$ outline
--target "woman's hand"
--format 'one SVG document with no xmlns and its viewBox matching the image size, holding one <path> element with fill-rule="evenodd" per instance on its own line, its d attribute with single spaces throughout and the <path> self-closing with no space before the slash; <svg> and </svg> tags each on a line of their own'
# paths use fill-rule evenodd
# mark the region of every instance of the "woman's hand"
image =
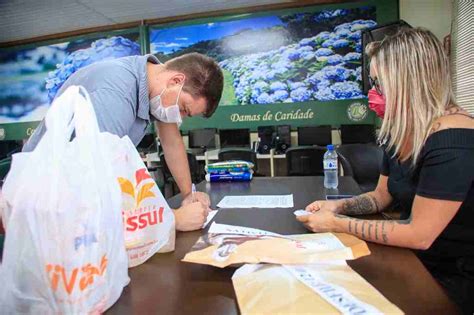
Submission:
<svg viewBox="0 0 474 315">
<path fill-rule="evenodd" d="M 340 202 L 337 200 L 329 200 L 331 201 L 323 200 L 317 200 L 310 204 L 306 207 L 306 211 L 313 212 L 313 213 L 319 211 L 328 211 L 334 213 L 340 213 L 342 207 L 340 206 Z"/>
<path fill-rule="evenodd" d="M 307 229 L 313 232 L 338 232 L 336 223 L 337 217 L 335 213 L 331 211 L 327 210 L 320 210 L 312 214 L 303 216 L 296 216 L 297 220 L 303 223 Z"/>
</svg>

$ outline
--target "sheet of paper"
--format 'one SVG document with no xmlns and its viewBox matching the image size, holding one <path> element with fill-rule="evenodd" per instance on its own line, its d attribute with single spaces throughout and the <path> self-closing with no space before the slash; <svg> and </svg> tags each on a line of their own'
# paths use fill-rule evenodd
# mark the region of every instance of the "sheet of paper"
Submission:
<svg viewBox="0 0 474 315">
<path fill-rule="evenodd" d="M 208 214 L 207 218 L 205 223 L 204 223 L 202 228 L 205 228 L 212 220 L 216 214 L 217 214 L 218 210 L 211 210 Z"/>
<path fill-rule="evenodd" d="M 235 196 L 225 196 L 217 205 L 217 207 L 222 208 L 290 208 L 294 207 L 293 199 L 293 195 L 291 194 L 289 195 L 257 195 Z"/>
</svg>

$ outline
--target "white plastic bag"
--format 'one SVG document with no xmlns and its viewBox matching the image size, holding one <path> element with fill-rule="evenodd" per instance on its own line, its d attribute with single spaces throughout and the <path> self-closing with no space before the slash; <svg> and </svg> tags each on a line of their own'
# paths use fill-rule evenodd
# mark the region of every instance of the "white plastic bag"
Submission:
<svg viewBox="0 0 474 315">
<path fill-rule="evenodd" d="M 129 267 L 140 265 L 156 253 L 173 251 L 175 246 L 175 223 L 173 211 L 169 206 L 155 182 L 148 172 L 146 167 L 139 154 L 129 138 L 126 136 L 120 139 L 110 139 L 109 144 L 115 151 L 114 158 L 112 162 L 115 174 L 122 190 L 122 210 L 124 226 L 125 243 L 129 260 Z"/>
<path fill-rule="evenodd" d="M 129 282 L 121 213 L 121 193 L 111 166 L 111 155 L 103 141 L 104 137 L 100 133 L 92 105 L 85 90 L 73 85 L 54 101 L 46 116 L 47 131 L 33 152 L 14 154 L 11 169 L 2 188 L 8 206 L 3 215 L 7 232 L 2 264 L 0 268 L 0 309 L 3 314 L 82 314 L 103 312 L 119 299 L 123 288 Z M 70 141 L 74 129 L 75 139 Z"/>
</svg>

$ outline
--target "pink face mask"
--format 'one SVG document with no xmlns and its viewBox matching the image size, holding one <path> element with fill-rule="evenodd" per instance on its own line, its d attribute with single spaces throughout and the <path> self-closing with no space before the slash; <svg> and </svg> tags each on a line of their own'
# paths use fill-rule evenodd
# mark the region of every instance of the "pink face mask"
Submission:
<svg viewBox="0 0 474 315">
<path fill-rule="evenodd" d="M 384 95 L 380 95 L 375 89 L 370 89 L 368 92 L 368 98 L 369 108 L 375 112 L 377 116 L 383 119 L 384 118 L 386 103 Z"/>
</svg>

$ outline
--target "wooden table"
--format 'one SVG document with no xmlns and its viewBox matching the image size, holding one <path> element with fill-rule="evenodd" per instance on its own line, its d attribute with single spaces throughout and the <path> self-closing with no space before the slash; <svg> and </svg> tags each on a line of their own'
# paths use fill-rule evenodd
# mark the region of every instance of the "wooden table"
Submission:
<svg viewBox="0 0 474 315">
<path fill-rule="evenodd" d="M 118 301 L 107 313 L 115 314 L 238 314 L 239 310 L 231 280 L 234 268 L 221 269 L 209 266 L 179 262 L 204 231 L 177 233 L 176 250 L 172 253 L 156 255 L 142 265 L 129 270 L 131 282 Z M 432 277 L 411 250 L 368 243 L 371 255 L 349 262 L 350 266 L 367 280 L 387 298 L 408 314 L 454 314 L 458 312 L 456 306 L 448 298 L 442 289 Z M 241 224 L 251 227 L 262 228 L 285 234 L 301 231 L 305 232 L 304 228 L 294 219 L 293 210 L 305 207 L 309 202 L 324 197 L 328 193 L 358 194 L 359 188 L 351 177 L 340 177 L 339 190 L 324 190 L 322 177 L 263 177 L 254 179 L 249 183 L 200 183 L 197 187 L 199 191 L 206 191 L 210 194 L 213 207 L 226 195 L 267 194 L 294 194 L 295 209 L 246 209 L 220 210 L 215 219 L 218 223 Z M 181 198 L 175 197 L 169 200 L 171 206 L 178 206 Z"/>
</svg>

